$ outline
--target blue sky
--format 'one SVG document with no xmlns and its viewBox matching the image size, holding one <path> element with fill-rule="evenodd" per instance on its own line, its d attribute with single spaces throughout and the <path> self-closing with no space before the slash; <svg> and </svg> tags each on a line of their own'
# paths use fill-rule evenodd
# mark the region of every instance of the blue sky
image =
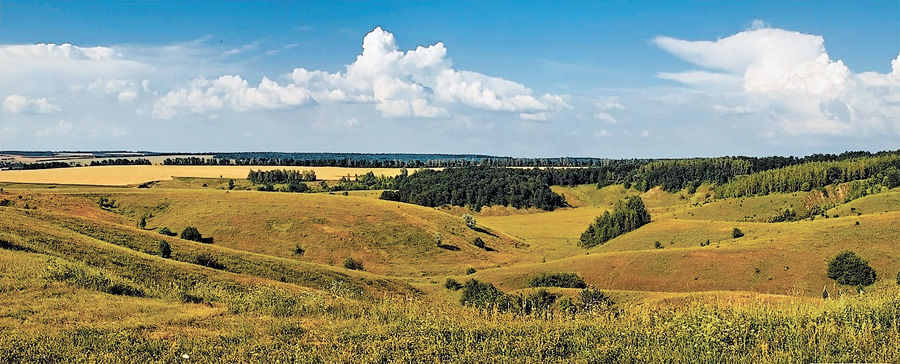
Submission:
<svg viewBox="0 0 900 364">
<path fill-rule="evenodd" d="M 900 72 L 900 29 L 900 4 L 894 1 L 814 2 L 799 1 L 707 2 L 208 2 L 44 2 L 6 1 L 0 3 L 0 149 L 212 151 L 276 150 L 287 151 L 480 153 L 519 156 L 671 157 L 734 155 L 787 155 L 900 148 Z"/>
</svg>

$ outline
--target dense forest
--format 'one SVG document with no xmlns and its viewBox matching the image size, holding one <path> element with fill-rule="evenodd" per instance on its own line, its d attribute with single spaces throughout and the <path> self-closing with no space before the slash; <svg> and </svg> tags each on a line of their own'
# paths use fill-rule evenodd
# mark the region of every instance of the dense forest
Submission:
<svg viewBox="0 0 900 364">
<path fill-rule="evenodd" d="M 650 222 L 651 218 L 642 200 L 639 196 L 632 196 L 623 201 L 618 201 L 615 205 L 612 212 L 606 211 L 593 222 L 582 235 L 578 245 L 584 248 L 590 248 L 608 241 L 618 236 L 634 230 Z"/>
<path fill-rule="evenodd" d="M 882 184 L 892 188 L 900 184 L 900 155 L 894 154 L 886 154 L 881 156 L 857 158 L 839 161 L 823 162 L 813 162 L 760 172 L 738 178 L 730 182 L 715 186 L 714 190 L 717 198 L 738 197 L 802 191 L 808 191 L 836 183 L 865 180 L 869 183 L 865 186 L 857 183 L 855 189 L 866 187 L 870 184 Z"/>
<path fill-rule="evenodd" d="M 550 191 L 551 175 L 546 170 L 505 168 L 471 167 L 467 168 L 449 168 L 441 171 L 429 170 L 421 170 L 410 176 L 400 175 L 394 181 L 397 187 L 396 191 L 389 190 L 382 193 L 381 199 L 410 203 L 432 207 L 445 205 L 468 206 L 477 211 L 486 206 L 501 205 L 519 208 L 535 207 L 546 210 L 552 210 L 566 205 L 565 198 Z"/>
</svg>

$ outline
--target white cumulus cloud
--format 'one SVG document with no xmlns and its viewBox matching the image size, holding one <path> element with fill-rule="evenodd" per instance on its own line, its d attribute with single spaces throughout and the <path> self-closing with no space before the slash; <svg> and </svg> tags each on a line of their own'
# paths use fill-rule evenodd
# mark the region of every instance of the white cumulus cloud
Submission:
<svg viewBox="0 0 900 364">
<path fill-rule="evenodd" d="M 824 37 L 780 29 L 766 28 L 762 22 L 754 22 L 754 28 L 716 41 L 694 41 L 663 37 L 655 38 L 654 43 L 664 50 L 701 68 L 679 72 L 659 72 L 658 77 L 677 81 L 706 92 L 730 98 L 738 94 L 745 103 L 731 106 L 715 105 L 711 107 L 717 115 L 744 116 L 767 128 L 763 133 L 767 136 L 813 134 L 844 135 L 892 130 L 900 130 L 900 115 L 890 99 L 898 94 L 900 61 L 894 60 L 894 71 L 889 74 L 867 73 L 855 74 L 840 60 L 831 59 L 826 49 Z"/>
<path fill-rule="evenodd" d="M 62 109 L 47 98 L 30 98 L 17 94 L 7 95 L 4 101 L 4 110 L 10 113 L 15 114 L 25 113 L 28 114 L 47 114 L 61 111 Z"/>
</svg>

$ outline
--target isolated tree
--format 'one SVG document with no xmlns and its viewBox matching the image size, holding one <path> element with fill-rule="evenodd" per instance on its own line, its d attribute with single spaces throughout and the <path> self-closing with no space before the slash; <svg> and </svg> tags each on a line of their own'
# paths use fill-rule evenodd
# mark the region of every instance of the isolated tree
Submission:
<svg viewBox="0 0 900 364">
<path fill-rule="evenodd" d="M 180 238 L 186 240 L 195 241 L 199 242 L 203 238 L 200 232 L 196 228 L 192 226 L 187 226 L 181 233 Z"/>
<path fill-rule="evenodd" d="M 163 258 L 170 258 L 171 256 L 171 249 L 169 244 L 165 241 L 161 241 L 158 245 L 158 255 L 162 257 Z"/>
<path fill-rule="evenodd" d="M 466 226 L 470 228 L 470 229 L 474 229 L 476 225 L 476 219 L 473 215 L 466 213 L 462 215 L 463 220 L 464 219 Z"/>
<path fill-rule="evenodd" d="M 843 250 L 828 263 L 827 276 L 841 284 L 857 286 L 868 286 L 875 282 L 877 276 L 875 271 L 870 267 L 866 261 L 853 252 L 848 250 Z"/>
</svg>

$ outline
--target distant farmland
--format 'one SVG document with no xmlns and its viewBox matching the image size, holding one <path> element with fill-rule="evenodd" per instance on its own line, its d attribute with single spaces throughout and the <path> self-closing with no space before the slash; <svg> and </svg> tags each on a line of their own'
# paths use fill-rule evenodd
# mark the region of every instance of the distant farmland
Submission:
<svg viewBox="0 0 900 364">
<path fill-rule="evenodd" d="M 314 170 L 319 180 L 337 180 L 345 176 L 363 175 L 370 171 L 377 175 L 394 176 L 400 174 L 400 169 L 386 168 L 354 168 L 332 167 L 254 166 L 179 166 L 154 165 L 150 166 L 111 166 L 81 167 L 35 170 L 8 170 L 0 172 L 0 182 L 93 185 L 116 186 L 133 185 L 151 181 L 169 180 L 174 177 L 233 178 L 245 179 L 251 169 L 256 170 L 289 169 L 294 170 Z"/>
</svg>

